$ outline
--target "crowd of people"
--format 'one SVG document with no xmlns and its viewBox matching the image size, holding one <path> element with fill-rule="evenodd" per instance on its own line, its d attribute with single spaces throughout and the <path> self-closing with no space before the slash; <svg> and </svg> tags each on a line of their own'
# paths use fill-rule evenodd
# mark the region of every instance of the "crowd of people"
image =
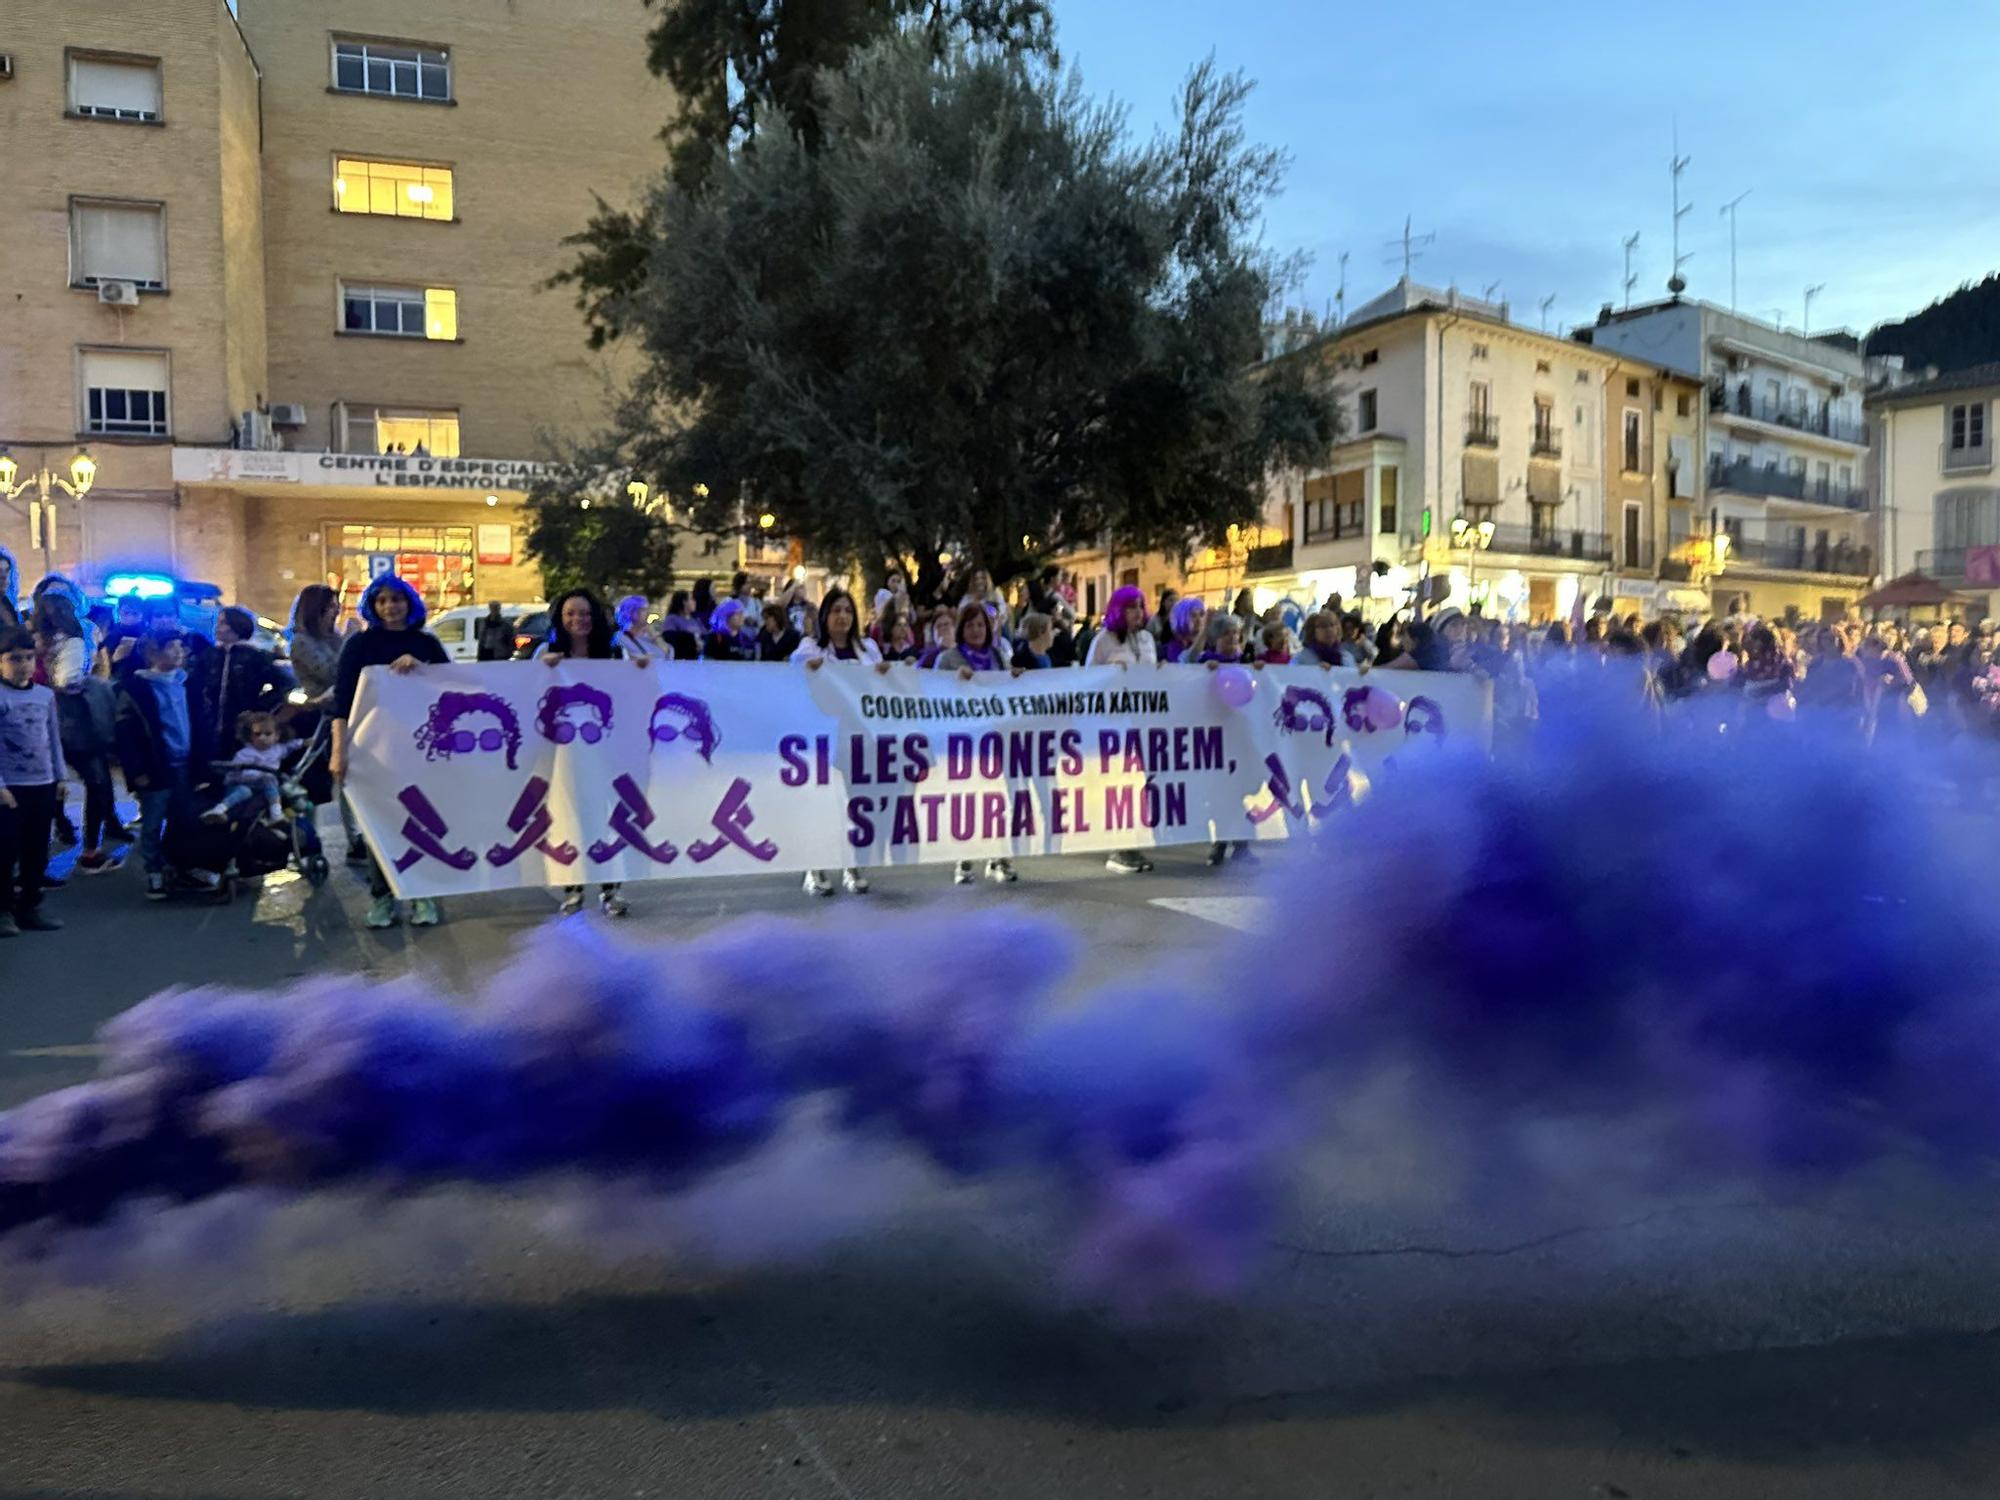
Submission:
<svg viewBox="0 0 2000 1500">
<path fill-rule="evenodd" d="M 1133 585 L 1114 591 L 1100 619 L 1081 615 L 1062 575 L 1050 568 L 1004 592 L 980 569 L 919 604 L 902 573 L 891 571 L 866 608 L 841 586 L 811 600 L 796 582 L 766 597 L 745 573 L 721 596 L 707 579 L 657 605 L 638 595 L 608 605 L 589 589 L 571 589 L 551 605 L 547 635 L 518 648 L 515 622 L 496 605 L 474 631 L 480 659 L 626 658 L 642 665 L 678 660 L 784 662 L 811 672 L 830 661 L 972 673 L 1160 663 L 1380 667 L 1475 674 L 1493 683 L 1495 741 L 1531 733 L 1583 673 L 1630 676 L 1637 700 L 1659 710 L 1692 703 L 1686 722 L 1803 718 L 1863 741 L 1917 733 L 1979 737 L 2000 733 L 2000 673 L 1993 625 L 1953 622 L 1913 629 L 1855 618 L 1815 625 L 1714 619 L 1684 638 L 1676 622 L 1608 615 L 1529 628 L 1446 607 L 1422 618 L 1404 609 L 1372 628 L 1336 594 L 1309 611 L 1288 600 L 1258 611 L 1247 589 L 1225 604 L 1162 590 L 1154 605 Z M 50 847 L 77 846 L 76 873 L 114 870 L 136 842 L 148 900 L 214 888 L 223 870 L 201 856 L 198 829 L 248 819 L 297 826 L 302 846 L 317 850 L 316 809 L 337 803 L 349 861 L 367 873 L 370 927 L 391 927 L 405 915 L 339 791 L 349 757 L 346 728 L 362 671 L 376 665 L 402 674 L 448 662 L 417 592 L 393 574 L 373 580 L 349 619 L 334 588 L 311 583 L 296 595 L 283 652 L 257 644 L 254 615 L 225 606 L 206 632 L 187 628 L 174 599 L 91 605 L 71 579 L 50 574 L 22 602 L 13 557 L 0 550 L 0 937 L 61 927 L 43 907 Z M 956 882 L 1016 880 L 1011 860 L 956 865 Z M 1129 849 L 1107 859 L 1118 874 L 1150 871 L 1145 854 Z M 612 883 L 595 893 L 606 916 L 626 914 L 624 894 Z M 416 927 L 441 919 L 436 901 L 414 900 L 406 914 Z M 590 892 L 578 885 L 560 894 L 564 914 L 582 911 Z M 806 874 L 806 893 L 832 895 L 833 871 Z M 129 825 L 117 815 L 118 776 L 138 811 Z M 867 892 L 866 874 L 854 867 L 838 873 L 847 892 Z M 68 813 L 67 784 L 81 788 L 80 822 Z M 1244 846 L 1214 844 L 1209 861 L 1220 864 Z"/>
</svg>

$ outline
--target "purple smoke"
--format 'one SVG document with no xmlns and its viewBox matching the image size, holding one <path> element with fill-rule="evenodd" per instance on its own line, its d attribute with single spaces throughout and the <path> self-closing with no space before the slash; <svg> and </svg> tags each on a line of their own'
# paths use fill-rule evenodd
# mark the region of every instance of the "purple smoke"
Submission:
<svg viewBox="0 0 2000 1500">
<path fill-rule="evenodd" d="M 1141 974 L 1089 998 L 1072 995 L 1078 939 L 1055 922 L 998 909 L 877 925 L 747 921 L 680 946 L 628 947 L 581 923 L 542 931 L 470 1007 L 452 1006 L 403 983 L 327 980 L 274 999 L 197 990 L 157 996 L 107 1027 L 103 1077 L 0 1115 L 0 1234 L 51 1246 L 147 1205 L 347 1186 L 395 1195 L 442 1185 L 586 1181 L 661 1201 L 741 1205 L 756 1162 L 804 1111 L 855 1146 L 901 1152 L 951 1177 L 1034 1179 L 1068 1235 L 1073 1278 L 1136 1308 L 1165 1293 L 1226 1293 L 1248 1276 L 1333 1105 L 1394 1072 L 1410 1076 L 1420 1109 L 1511 1185 L 1532 1172 L 1509 1142 L 1543 1122 L 1593 1122 L 1646 1142 L 1659 1173 L 1759 1172 L 1802 1183 L 1910 1150 L 1949 1170 L 1988 1160 L 2000 1144 L 2000 938 L 1980 860 L 1916 805 L 1910 778 L 1799 723 L 1724 735 L 1578 701 L 1549 716 L 1532 744 L 1486 761 L 1459 736 L 1406 747 L 1360 802 L 1284 853 L 1271 931 L 1219 941 L 1213 981 Z"/>
</svg>

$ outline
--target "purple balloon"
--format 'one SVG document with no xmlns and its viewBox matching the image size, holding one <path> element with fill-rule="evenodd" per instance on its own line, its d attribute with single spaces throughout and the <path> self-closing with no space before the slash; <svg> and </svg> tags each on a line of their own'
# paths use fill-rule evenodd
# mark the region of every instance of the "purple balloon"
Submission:
<svg viewBox="0 0 2000 1500">
<path fill-rule="evenodd" d="M 1379 686 L 1371 685 L 1366 689 L 1363 707 L 1364 720 L 1369 731 L 1380 732 L 1392 730 L 1402 722 L 1404 707 L 1395 694 Z"/>
<path fill-rule="evenodd" d="M 1241 709 L 1252 701 L 1256 692 L 1256 683 L 1252 673 L 1242 666 L 1231 665 L 1220 668 L 1216 674 L 1216 690 L 1226 704 L 1233 708 Z"/>
<path fill-rule="evenodd" d="M 1796 718 L 1796 703 L 1790 694 L 1781 693 L 1770 698 L 1767 702 L 1766 712 L 1774 720 L 1780 722 L 1793 722 Z"/>
<path fill-rule="evenodd" d="M 1735 654 L 1726 650 L 1714 652 L 1707 662 L 1707 674 L 1711 680 L 1722 681 L 1734 675 L 1738 665 L 1738 660 Z"/>
</svg>

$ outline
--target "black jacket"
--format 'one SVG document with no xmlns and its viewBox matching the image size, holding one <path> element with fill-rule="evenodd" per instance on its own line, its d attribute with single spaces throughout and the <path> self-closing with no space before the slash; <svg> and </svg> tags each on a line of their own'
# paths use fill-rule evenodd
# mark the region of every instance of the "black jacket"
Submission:
<svg viewBox="0 0 2000 1500">
<path fill-rule="evenodd" d="M 361 672 L 368 666 L 387 666 L 407 654 L 423 664 L 447 665 L 450 657 L 436 638 L 420 628 L 393 630 L 372 626 L 348 638 L 343 647 L 337 666 L 333 702 L 329 709 L 329 718 L 343 721 L 350 717 Z"/>
<path fill-rule="evenodd" d="M 266 650 L 246 642 L 225 647 L 211 646 L 202 652 L 189 675 L 199 709 L 194 735 L 197 758 L 226 758 L 238 743 L 236 724 L 239 714 L 249 711 L 275 712 L 296 684 L 290 668 Z"/>
<path fill-rule="evenodd" d="M 165 786 L 171 781 L 157 699 L 151 687 L 135 675 L 117 685 L 114 731 L 117 753 L 127 784 L 138 791 Z M 187 772 L 192 781 L 204 780 L 205 762 L 197 761 L 201 736 L 196 720 L 199 710 L 192 678 L 182 685 L 187 695 L 190 721 L 190 744 Z"/>
</svg>

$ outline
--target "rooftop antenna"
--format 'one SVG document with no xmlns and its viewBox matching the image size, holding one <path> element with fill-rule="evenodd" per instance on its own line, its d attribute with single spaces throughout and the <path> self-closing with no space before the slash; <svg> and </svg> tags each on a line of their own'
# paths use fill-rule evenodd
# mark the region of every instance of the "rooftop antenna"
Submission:
<svg viewBox="0 0 2000 1500">
<path fill-rule="evenodd" d="M 1806 286 L 1804 293 L 1804 313 L 1801 330 L 1801 337 L 1809 337 L 1812 302 L 1825 288 L 1825 283 Z"/>
<path fill-rule="evenodd" d="M 1549 313 L 1558 296 L 1552 293 L 1540 301 L 1540 324 L 1542 332 L 1547 333 Z"/>
<path fill-rule="evenodd" d="M 1350 257 L 1348 252 L 1343 251 L 1338 258 L 1340 273 L 1339 285 L 1336 293 L 1337 327 L 1345 324 L 1345 304 L 1348 262 Z"/>
<path fill-rule="evenodd" d="M 1481 301 L 1490 302 L 1494 300 L 1494 296 L 1501 288 L 1503 283 L 1498 280 L 1487 285 L 1481 292 Z"/>
<path fill-rule="evenodd" d="M 1631 305 L 1631 295 L 1636 283 L 1636 277 L 1632 270 L 1632 255 L 1640 241 L 1641 236 L 1639 231 L 1635 231 L 1623 242 L 1624 258 L 1624 274 L 1623 287 L 1625 308 L 1629 309 Z"/>
<path fill-rule="evenodd" d="M 1785 310 L 1781 307 L 1771 308 L 1771 323 L 1780 332 L 1784 332 L 1784 318 Z"/>
<path fill-rule="evenodd" d="M 1693 208 L 1693 204 L 1683 204 L 1681 200 L 1681 178 L 1692 157 L 1679 154 L 1677 121 L 1673 138 L 1673 154 L 1670 158 L 1670 173 L 1673 202 L 1672 231 L 1672 266 L 1668 288 L 1671 294 L 1678 297 L 1686 287 L 1686 280 L 1681 274 L 1682 267 L 1693 258 L 1693 252 L 1683 255 L 1679 249 L 1681 221 Z"/>
<path fill-rule="evenodd" d="M 1720 208 L 1720 215 L 1729 219 L 1730 251 L 1730 307 L 1733 314 L 1737 310 L 1738 300 L 1737 269 L 1737 209 L 1741 202 L 1750 195 L 1751 190 L 1746 190 Z"/>
<path fill-rule="evenodd" d="M 1436 237 L 1435 232 L 1418 235 L 1412 234 L 1412 219 L 1406 215 L 1405 227 L 1400 239 L 1387 242 L 1390 249 L 1398 251 L 1403 266 L 1402 279 L 1407 282 L 1410 278 L 1413 264 L 1421 256 L 1423 249 L 1433 243 Z M 1390 256 L 1387 263 L 1393 264 L 1398 257 Z"/>
</svg>

